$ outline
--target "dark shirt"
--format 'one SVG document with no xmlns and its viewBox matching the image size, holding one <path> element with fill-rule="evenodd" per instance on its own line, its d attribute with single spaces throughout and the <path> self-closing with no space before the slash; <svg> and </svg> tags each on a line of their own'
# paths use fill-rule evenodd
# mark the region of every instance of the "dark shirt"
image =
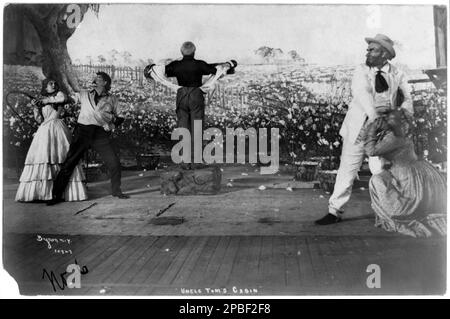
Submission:
<svg viewBox="0 0 450 319">
<path fill-rule="evenodd" d="M 204 61 L 195 59 L 191 56 L 184 56 L 182 60 L 174 61 L 168 64 L 165 68 L 165 72 L 167 77 L 176 77 L 179 85 L 185 87 L 198 87 L 202 86 L 202 75 L 208 75 L 215 74 L 217 70 L 216 69 L 215 64 L 209 64 Z"/>
</svg>

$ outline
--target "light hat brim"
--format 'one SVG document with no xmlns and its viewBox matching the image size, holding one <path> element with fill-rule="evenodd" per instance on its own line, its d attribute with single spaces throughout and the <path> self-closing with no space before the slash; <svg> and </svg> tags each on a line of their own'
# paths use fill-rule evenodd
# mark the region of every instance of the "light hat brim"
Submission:
<svg viewBox="0 0 450 319">
<path fill-rule="evenodd" d="M 393 45 L 389 43 L 389 42 L 382 39 L 376 38 L 366 37 L 365 40 L 369 45 L 372 41 L 373 42 L 380 44 L 383 47 L 390 53 L 391 57 L 390 59 L 391 59 L 395 58 L 396 54 L 395 49 L 394 51 Z"/>
</svg>

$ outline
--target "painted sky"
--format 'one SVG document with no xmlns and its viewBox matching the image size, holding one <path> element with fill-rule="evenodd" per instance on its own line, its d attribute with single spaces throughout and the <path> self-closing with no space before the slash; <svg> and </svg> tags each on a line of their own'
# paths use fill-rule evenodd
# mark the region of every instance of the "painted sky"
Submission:
<svg viewBox="0 0 450 319">
<path fill-rule="evenodd" d="M 98 17 L 89 12 L 67 44 L 73 59 L 82 59 L 88 55 L 96 57 L 113 49 L 130 52 L 134 58 L 151 58 L 155 60 L 166 58 L 178 58 L 180 44 L 189 39 L 197 45 L 197 57 L 210 61 L 217 61 L 234 58 L 238 60 L 252 56 L 254 51 L 261 46 L 266 46 L 280 48 L 284 51 L 295 50 L 309 62 L 323 65 L 354 64 L 363 62 L 366 48 L 365 37 L 383 33 L 391 37 L 397 44 L 397 58 L 393 61 L 405 64 L 412 68 L 435 67 L 433 12 L 431 5 L 384 5 L 380 6 L 354 5 L 222 5 L 197 5 L 111 4 L 101 6 Z"/>
</svg>

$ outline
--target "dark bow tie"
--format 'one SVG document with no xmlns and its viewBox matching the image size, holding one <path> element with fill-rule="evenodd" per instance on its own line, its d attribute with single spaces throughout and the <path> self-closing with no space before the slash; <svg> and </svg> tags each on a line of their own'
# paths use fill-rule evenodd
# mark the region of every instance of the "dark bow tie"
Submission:
<svg viewBox="0 0 450 319">
<path fill-rule="evenodd" d="M 387 82 L 383 75 L 381 74 L 384 72 L 380 71 L 377 71 L 375 79 L 375 89 L 377 93 L 381 93 L 388 90 L 389 87 Z"/>
</svg>

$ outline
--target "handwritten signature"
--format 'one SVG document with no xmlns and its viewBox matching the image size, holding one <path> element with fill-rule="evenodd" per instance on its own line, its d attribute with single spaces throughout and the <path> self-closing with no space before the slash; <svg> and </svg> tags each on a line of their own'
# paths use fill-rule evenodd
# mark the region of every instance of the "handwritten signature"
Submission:
<svg viewBox="0 0 450 319">
<path fill-rule="evenodd" d="M 67 243 L 69 246 L 71 243 L 71 239 L 67 238 L 68 239 L 62 238 L 58 238 L 42 237 L 41 235 L 37 235 L 37 241 L 40 242 L 46 242 L 47 244 L 48 249 L 52 249 L 52 243 L 56 244 L 61 243 Z"/>
<path fill-rule="evenodd" d="M 81 283 L 81 275 L 86 275 L 89 271 L 87 266 L 80 267 L 76 259 L 75 258 L 75 263 L 67 266 L 66 271 L 60 273 L 59 278 L 55 275 L 51 269 L 50 274 L 44 267 L 41 279 L 45 279 L 45 275 L 50 282 L 55 293 L 57 290 L 57 286 L 60 290 L 64 290 L 67 286 L 67 288 L 80 288 L 81 286 L 80 281 Z"/>
</svg>

